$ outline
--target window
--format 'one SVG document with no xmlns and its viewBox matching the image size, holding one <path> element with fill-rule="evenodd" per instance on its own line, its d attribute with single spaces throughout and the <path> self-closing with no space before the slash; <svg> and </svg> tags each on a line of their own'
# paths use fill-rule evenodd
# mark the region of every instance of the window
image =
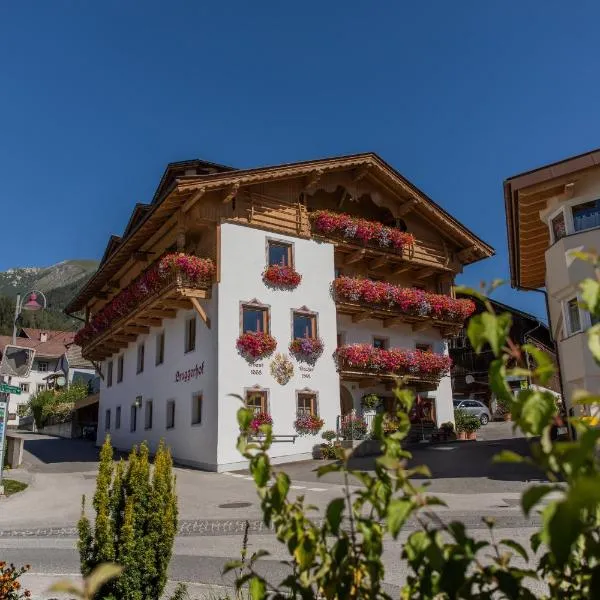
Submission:
<svg viewBox="0 0 600 600">
<path fill-rule="evenodd" d="M 119 383 L 123 381 L 124 361 L 124 356 L 122 355 L 118 357 L 117 364 L 117 383 Z"/>
<path fill-rule="evenodd" d="M 246 404 L 247 408 L 251 409 L 255 413 L 267 413 L 267 392 L 258 390 L 248 390 L 246 393 Z"/>
<path fill-rule="evenodd" d="M 107 387 L 111 387 L 113 382 L 113 362 L 112 360 L 107 363 Z"/>
<path fill-rule="evenodd" d="M 49 363 L 46 361 L 39 361 L 37 365 L 37 370 L 40 372 L 47 372 L 49 367 Z"/>
<path fill-rule="evenodd" d="M 131 433 L 136 431 L 137 423 L 137 409 L 136 405 L 132 405 L 131 407 L 130 418 L 130 429 Z"/>
<path fill-rule="evenodd" d="M 268 243 L 268 265 L 292 266 L 292 245 L 286 243 L 269 240 Z"/>
<path fill-rule="evenodd" d="M 195 350 L 196 344 L 196 318 L 192 317 L 186 320 L 185 331 L 185 347 L 184 349 L 185 353 L 191 352 Z"/>
<path fill-rule="evenodd" d="M 156 359 L 155 363 L 157 366 L 163 363 L 164 361 L 165 334 L 163 330 L 162 332 L 158 333 L 156 337 Z"/>
<path fill-rule="evenodd" d="M 316 323 L 316 315 L 314 314 L 299 312 L 293 312 L 293 339 L 304 338 L 317 338 Z"/>
<path fill-rule="evenodd" d="M 166 428 L 171 429 L 175 427 L 175 400 L 168 400 L 166 407 Z"/>
<path fill-rule="evenodd" d="M 297 394 L 297 415 L 317 415 L 317 401 L 316 394 L 307 392 L 303 392 Z"/>
<path fill-rule="evenodd" d="M 107 409 L 105 412 L 105 429 L 106 431 L 110 430 L 111 420 L 111 413 L 110 409 Z"/>
<path fill-rule="evenodd" d="M 142 343 L 138 345 L 137 350 L 137 372 L 138 374 L 143 372 L 144 370 L 145 347 L 144 343 Z"/>
<path fill-rule="evenodd" d="M 242 321 L 243 333 L 252 332 L 261 332 L 268 333 L 268 308 L 249 305 L 242 305 Z"/>
<path fill-rule="evenodd" d="M 594 200 L 596 201 L 587 202 L 573 206 L 572 209 L 574 231 L 577 232 L 600 226 L 600 200 Z"/>
<path fill-rule="evenodd" d="M 48 389 L 47 384 L 37 384 L 36 389 L 37 392 L 41 392 L 46 390 Z"/>
<path fill-rule="evenodd" d="M 417 343 L 415 347 L 416 347 L 417 350 L 425 352 L 432 352 L 433 348 L 432 344 L 424 343 Z"/>
<path fill-rule="evenodd" d="M 551 226 L 554 243 L 555 242 L 562 238 L 566 236 L 567 232 L 564 212 L 561 210 L 558 214 L 551 219 Z"/>
<path fill-rule="evenodd" d="M 389 344 L 389 340 L 385 338 L 378 337 L 374 337 L 373 340 L 373 347 L 379 349 L 387 349 Z"/>
<path fill-rule="evenodd" d="M 115 415 L 115 429 L 120 429 L 121 425 L 121 406 L 117 406 L 116 408 Z"/>
<path fill-rule="evenodd" d="M 192 425 L 201 424 L 202 422 L 202 393 L 197 393 L 192 396 Z"/>
<path fill-rule="evenodd" d="M 568 325 L 568 334 L 571 335 L 581 331 L 582 330 L 580 313 L 577 298 L 573 298 L 566 303 L 566 317 Z"/>
<path fill-rule="evenodd" d="M 29 391 L 29 383 L 20 383 L 19 386 L 22 392 L 28 393 Z"/>
<path fill-rule="evenodd" d="M 144 418 L 145 416 L 144 425 L 146 430 L 152 429 L 153 417 L 153 400 L 148 400 L 145 404 L 145 411 Z"/>
</svg>

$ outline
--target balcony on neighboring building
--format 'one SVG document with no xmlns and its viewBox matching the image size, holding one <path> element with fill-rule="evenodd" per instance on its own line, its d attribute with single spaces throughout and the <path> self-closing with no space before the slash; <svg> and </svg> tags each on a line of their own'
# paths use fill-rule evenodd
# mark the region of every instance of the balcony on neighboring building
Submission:
<svg viewBox="0 0 600 600">
<path fill-rule="evenodd" d="M 82 354 L 87 358 L 94 360 L 102 360 L 124 348 L 141 334 L 149 333 L 150 327 L 160 326 L 163 318 L 175 318 L 178 309 L 188 309 L 195 308 L 206 323 L 208 320 L 199 300 L 210 298 L 211 290 L 215 272 L 215 265 L 211 260 L 184 254 L 168 254 L 158 260 L 110 299 L 98 312 L 91 316 L 86 324 L 77 334 L 75 340 L 78 345 L 82 346 Z"/>
<path fill-rule="evenodd" d="M 382 383 L 394 384 L 398 378 L 402 378 L 405 384 L 416 387 L 420 391 L 435 389 L 442 377 L 449 374 L 452 361 L 448 356 L 428 351 L 394 348 L 387 350 L 374 347 L 368 344 L 355 344 L 340 346 L 336 352 L 336 360 L 341 379 L 358 382 L 361 388 L 373 386 Z"/>
<path fill-rule="evenodd" d="M 364 264 L 369 270 L 378 271 L 392 275 L 413 272 L 421 279 L 436 274 L 452 273 L 458 270 L 459 265 L 446 246 L 435 242 L 416 239 L 414 235 L 394 227 L 386 226 L 379 222 L 355 217 L 345 214 L 322 210 L 318 210 L 308 214 L 311 223 L 312 237 L 332 242 L 335 247 L 336 258 L 341 265 L 357 265 Z"/>
<path fill-rule="evenodd" d="M 408 288 L 381 281 L 348 277 L 339 277 L 334 280 L 332 287 L 338 313 L 351 315 L 353 322 L 357 323 L 369 319 L 382 319 L 384 327 L 392 327 L 400 323 L 406 323 L 412 326 L 414 332 L 430 327 L 436 327 L 444 337 L 455 335 L 459 332 L 465 321 L 475 310 L 475 304 L 469 299 L 457 299 L 445 295 L 432 293 L 416 288 Z"/>
</svg>

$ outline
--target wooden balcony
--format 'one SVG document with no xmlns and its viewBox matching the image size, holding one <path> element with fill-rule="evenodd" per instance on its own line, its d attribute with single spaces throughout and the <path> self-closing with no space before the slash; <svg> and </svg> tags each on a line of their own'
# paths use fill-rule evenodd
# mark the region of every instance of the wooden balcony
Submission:
<svg viewBox="0 0 600 600">
<path fill-rule="evenodd" d="M 175 318 L 179 309 L 195 309 L 207 326 L 211 326 L 209 320 L 199 300 L 211 298 L 212 277 L 191 277 L 181 272 L 174 272 L 157 280 L 153 278 L 151 290 L 142 299 L 123 314 L 111 319 L 100 312 L 95 321 L 100 321 L 100 325 L 92 319 L 92 323 L 85 326 L 78 334 L 83 356 L 91 360 L 103 360 L 127 347 L 129 343 L 135 341 L 138 335 L 149 333 L 151 327 L 160 327 L 164 319 Z M 120 292 L 126 294 L 129 288 L 139 284 L 137 280 Z M 110 309 L 110 300 L 104 310 Z M 113 300 L 119 300 L 118 295 Z"/>
<path fill-rule="evenodd" d="M 338 370 L 341 380 L 358 383 L 360 389 L 376 386 L 382 384 L 388 389 L 393 389 L 399 384 L 405 387 L 409 387 L 413 388 L 418 392 L 433 391 L 437 389 L 441 378 L 430 378 L 418 374 L 404 375 L 403 376 L 389 373 L 374 373 L 369 371 L 365 371 L 342 364 Z"/>
</svg>

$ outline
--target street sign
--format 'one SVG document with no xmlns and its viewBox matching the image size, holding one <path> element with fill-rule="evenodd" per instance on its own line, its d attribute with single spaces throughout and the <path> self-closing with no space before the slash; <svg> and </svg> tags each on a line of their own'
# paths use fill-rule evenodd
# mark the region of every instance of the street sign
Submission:
<svg viewBox="0 0 600 600">
<path fill-rule="evenodd" d="M 20 395 L 22 391 L 19 387 L 9 385 L 4 383 L 0 383 L 0 393 L 3 393 Z"/>
</svg>

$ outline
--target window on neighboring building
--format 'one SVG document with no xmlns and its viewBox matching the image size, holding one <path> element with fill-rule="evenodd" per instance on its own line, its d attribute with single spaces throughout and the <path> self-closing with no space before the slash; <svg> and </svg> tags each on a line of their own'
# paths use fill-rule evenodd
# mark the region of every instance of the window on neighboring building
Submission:
<svg viewBox="0 0 600 600">
<path fill-rule="evenodd" d="M 292 266 L 292 246 L 291 244 L 270 240 L 268 242 L 268 265 Z"/>
<path fill-rule="evenodd" d="M 201 393 L 196 393 L 192 395 L 192 425 L 201 424 L 202 422 L 202 402 L 203 398 Z"/>
<path fill-rule="evenodd" d="M 566 310 L 565 308 L 567 322 L 568 326 L 568 334 L 571 335 L 581 331 L 582 330 L 581 317 L 577 298 L 573 298 L 566 302 Z"/>
<path fill-rule="evenodd" d="M 122 355 L 118 357 L 117 364 L 117 383 L 119 383 L 123 381 L 124 364 L 124 356 Z"/>
<path fill-rule="evenodd" d="M 196 316 L 187 319 L 185 325 L 185 353 L 191 352 L 195 350 L 196 344 Z"/>
<path fill-rule="evenodd" d="M 243 333 L 252 332 L 260 332 L 269 333 L 268 307 L 263 307 L 251 305 L 242 305 L 242 321 Z"/>
<path fill-rule="evenodd" d="M 107 387 L 111 387 L 113 382 L 113 362 L 112 360 L 107 362 L 107 379 L 106 381 Z"/>
<path fill-rule="evenodd" d="M 47 390 L 48 388 L 47 384 L 43 384 L 43 383 L 41 384 L 37 384 L 36 388 L 36 392 L 41 392 Z"/>
<path fill-rule="evenodd" d="M 246 390 L 246 404 L 247 408 L 251 409 L 255 413 L 261 412 L 266 413 L 268 412 L 267 397 L 267 392 L 259 390 Z"/>
<path fill-rule="evenodd" d="M 138 374 L 143 372 L 144 370 L 145 346 L 144 343 L 142 343 L 138 345 L 137 350 L 137 372 Z"/>
<path fill-rule="evenodd" d="M 105 412 L 105 430 L 110 430 L 111 420 L 111 413 L 110 409 L 107 409 Z"/>
<path fill-rule="evenodd" d="M 553 241 L 555 242 L 567 235 L 566 225 L 564 212 L 562 210 L 551 219 L 551 225 L 553 237 Z"/>
<path fill-rule="evenodd" d="M 39 361 L 37 364 L 37 370 L 40 372 L 47 372 L 49 368 L 49 363 L 46 361 Z"/>
<path fill-rule="evenodd" d="M 145 404 L 144 425 L 146 430 L 152 429 L 153 419 L 153 400 L 147 400 Z"/>
<path fill-rule="evenodd" d="M 175 400 L 168 400 L 166 406 L 166 428 L 171 429 L 175 427 Z"/>
<path fill-rule="evenodd" d="M 426 343 L 416 343 L 415 348 L 418 350 L 425 352 L 432 352 L 433 348 L 432 344 Z"/>
<path fill-rule="evenodd" d="M 137 427 L 137 409 L 136 405 L 132 405 L 131 407 L 130 416 L 130 430 L 131 432 L 135 432 Z"/>
<path fill-rule="evenodd" d="M 165 336 L 165 335 L 164 330 L 156 334 L 156 359 L 155 363 L 157 366 L 163 363 L 164 361 Z"/>
<path fill-rule="evenodd" d="M 29 387 L 29 383 L 20 383 L 19 385 L 22 392 L 28 393 L 30 388 Z"/>
<path fill-rule="evenodd" d="M 121 425 L 121 406 L 117 406 L 115 412 L 115 429 L 120 429 Z"/>
<path fill-rule="evenodd" d="M 309 392 L 299 392 L 297 395 L 297 415 L 317 415 L 317 398 L 315 393 Z"/>
<path fill-rule="evenodd" d="M 294 339 L 303 338 L 317 338 L 317 329 L 316 316 L 314 313 L 298 312 L 294 311 L 293 316 L 293 335 Z"/>
<path fill-rule="evenodd" d="M 594 200 L 594 201 L 578 204 L 572 207 L 573 225 L 575 232 L 578 232 L 600 226 L 600 200 Z"/>
<path fill-rule="evenodd" d="M 374 337 L 373 340 L 373 347 L 379 349 L 387 349 L 389 344 L 389 340 L 387 338 L 379 337 Z"/>
</svg>

